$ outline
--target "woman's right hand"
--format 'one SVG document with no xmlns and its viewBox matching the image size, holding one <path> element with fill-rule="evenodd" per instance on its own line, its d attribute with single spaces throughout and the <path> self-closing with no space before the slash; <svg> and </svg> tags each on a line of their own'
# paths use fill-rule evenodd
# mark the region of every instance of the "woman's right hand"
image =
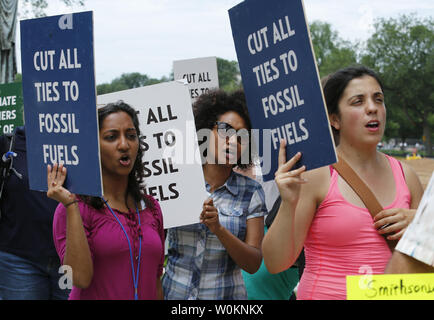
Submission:
<svg viewBox="0 0 434 320">
<path fill-rule="evenodd" d="M 69 203 L 75 199 L 75 195 L 70 192 L 70 191 L 63 187 L 63 184 L 66 178 L 67 171 L 63 164 L 58 165 L 56 162 L 53 166 L 47 164 L 47 184 L 48 188 L 47 195 L 48 197 L 64 204 L 64 205 Z"/>
<path fill-rule="evenodd" d="M 84 289 L 89 287 L 93 277 L 93 265 L 92 256 L 89 245 L 83 222 L 78 206 L 68 206 L 67 213 L 65 230 L 60 234 L 66 233 L 65 249 L 63 259 L 63 264 L 71 267 L 73 271 L 72 276 L 72 281 L 74 286 Z M 63 164 L 58 165 L 56 162 L 53 166 L 47 165 L 47 181 L 48 187 L 47 196 L 61 203 L 65 206 L 76 200 L 75 195 L 62 186 L 66 178 L 67 171 Z"/>
<path fill-rule="evenodd" d="M 281 139 L 278 160 L 278 169 L 275 174 L 275 181 L 279 190 L 282 201 L 287 203 L 294 207 L 295 207 L 299 199 L 301 184 L 308 182 L 300 176 L 306 169 L 304 165 L 298 169 L 292 170 L 290 169 L 301 159 L 301 153 L 299 152 L 295 155 L 288 161 L 286 161 L 286 141 Z"/>
</svg>

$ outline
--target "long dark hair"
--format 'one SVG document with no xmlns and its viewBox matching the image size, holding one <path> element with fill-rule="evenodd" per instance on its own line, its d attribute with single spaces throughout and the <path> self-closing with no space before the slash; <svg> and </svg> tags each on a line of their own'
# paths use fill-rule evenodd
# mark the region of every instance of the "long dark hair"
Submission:
<svg viewBox="0 0 434 320">
<path fill-rule="evenodd" d="M 145 202 L 147 208 L 153 209 L 154 205 L 149 196 L 146 196 L 144 183 L 144 166 L 142 160 L 144 150 L 139 142 L 138 152 L 132 169 L 128 177 L 127 190 L 125 194 L 125 202 L 127 205 L 127 198 L 129 194 L 133 197 L 134 201 L 138 202 L 143 199 Z M 112 113 L 123 112 L 127 113 L 130 117 L 134 125 L 138 137 L 141 137 L 137 112 L 132 107 L 120 100 L 114 103 L 110 103 L 98 110 L 99 131 L 101 130 L 104 119 Z M 104 207 L 104 202 L 102 198 L 83 195 L 79 195 L 83 201 L 96 209 L 100 209 Z"/>
<path fill-rule="evenodd" d="M 244 121 L 250 138 L 252 133 L 252 127 L 246 104 L 245 96 L 243 90 L 237 90 L 229 94 L 222 90 L 211 90 L 209 93 L 203 94 L 197 99 L 193 107 L 196 129 L 198 132 L 202 129 L 208 129 L 212 130 L 215 126 L 220 116 L 228 112 L 236 112 Z M 252 147 L 251 137 L 249 140 L 249 148 L 245 150 L 249 152 L 248 164 L 242 163 L 240 158 L 236 166 L 241 169 L 246 169 L 253 164 Z M 204 141 L 199 141 L 200 146 Z M 199 139 L 202 138 L 198 136 Z"/>
</svg>

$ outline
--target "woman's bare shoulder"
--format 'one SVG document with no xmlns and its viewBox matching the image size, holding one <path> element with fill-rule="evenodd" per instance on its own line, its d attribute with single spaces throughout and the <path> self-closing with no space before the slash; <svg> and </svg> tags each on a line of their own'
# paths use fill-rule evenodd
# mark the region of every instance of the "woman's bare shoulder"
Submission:
<svg viewBox="0 0 434 320">
<path fill-rule="evenodd" d="M 414 169 L 408 164 L 402 161 L 399 162 L 403 165 L 402 166 L 406 182 L 407 185 L 410 191 L 412 198 L 412 207 L 417 207 L 418 204 L 423 194 L 424 190 L 420 180 L 419 177 Z"/>
<path fill-rule="evenodd" d="M 331 175 L 331 171 L 329 166 L 326 166 L 322 167 L 310 170 L 303 173 L 302 177 L 310 182 L 310 181 L 315 182 L 324 182 L 324 180 L 328 180 Z"/>
<path fill-rule="evenodd" d="M 305 194 L 310 194 L 310 196 L 314 198 L 317 202 L 321 202 L 325 197 L 329 189 L 331 173 L 330 166 L 326 166 L 314 169 L 304 172 L 302 176 L 308 182 L 303 185 L 302 192 Z"/>
</svg>

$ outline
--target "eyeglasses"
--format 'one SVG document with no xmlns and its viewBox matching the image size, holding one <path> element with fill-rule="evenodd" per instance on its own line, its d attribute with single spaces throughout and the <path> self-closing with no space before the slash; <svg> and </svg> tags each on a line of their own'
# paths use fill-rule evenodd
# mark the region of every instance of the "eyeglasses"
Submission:
<svg viewBox="0 0 434 320">
<path fill-rule="evenodd" d="M 225 122 L 217 121 L 216 123 L 218 135 L 222 138 L 224 138 L 228 139 L 234 135 L 235 133 L 237 136 L 237 142 L 241 145 L 247 145 L 249 142 L 249 134 L 248 130 L 244 128 L 242 129 L 236 130 L 229 124 Z"/>
</svg>

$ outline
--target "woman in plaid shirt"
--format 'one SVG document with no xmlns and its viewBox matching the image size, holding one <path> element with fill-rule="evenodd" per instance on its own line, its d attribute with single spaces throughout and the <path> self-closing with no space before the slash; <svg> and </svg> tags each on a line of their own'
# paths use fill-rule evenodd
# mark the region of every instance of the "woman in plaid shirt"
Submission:
<svg viewBox="0 0 434 320">
<path fill-rule="evenodd" d="M 210 195 L 204 202 L 198 223 L 170 229 L 168 233 L 169 244 L 167 268 L 163 281 L 165 299 L 247 299 L 246 290 L 240 269 L 254 274 L 261 264 L 262 256 L 260 248 L 263 236 L 264 222 L 263 217 L 266 213 L 265 198 L 262 188 L 256 181 L 233 171 L 233 167 L 246 168 L 252 164 L 250 141 L 251 124 L 248 116 L 244 94 L 240 91 L 229 95 L 222 91 L 214 91 L 199 97 L 194 106 L 196 127 L 204 161 L 203 170 L 206 183 L 205 187 Z"/>
</svg>

